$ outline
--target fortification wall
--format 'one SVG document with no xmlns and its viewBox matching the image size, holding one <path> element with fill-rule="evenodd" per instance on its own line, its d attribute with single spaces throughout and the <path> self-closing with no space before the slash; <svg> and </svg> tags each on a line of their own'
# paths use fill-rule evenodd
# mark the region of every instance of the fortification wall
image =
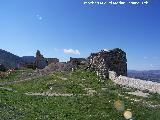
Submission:
<svg viewBox="0 0 160 120">
<path fill-rule="evenodd" d="M 109 71 L 109 77 L 114 83 L 125 86 L 133 88 L 135 88 L 142 91 L 146 91 L 146 90 L 153 93 L 159 93 L 160 95 L 160 83 L 149 81 L 147 81 L 139 79 L 131 78 L 124 76 L 121 75 L 119 76 L 116 75 L 116 72 L 112 71 Z"/>
<path fill-rule="evenodd" d="M 52 63 L 54 63 L 55 64 L 59 62 L 59 59 L 55 58 L 46 58 L 46 59 L 48 63 L 48 65 Z"/>
<path fill-rule="evenodd" d="M 113 80 L 117 79 L 117 75 L 116 72 L 112 71 L 109 71 L 109 79 Z"/>
<path fill-rule="evenodd" d="M 127 76 L 127 64 L 126 53 L 120 49 L 118 48 L 115 49 L 107 51 L 103 51 L 103 49 L 101 52 L 97 53 L 91 53 L 91 54 L 88 58 L 89 63 L 90 67 L 89 68 L 95 71 L 96 71 L 97 75 L 98 75 L 103 79 L 108 79 L 109 77 L 109 72 L 107 71 L 111 70 L 109 71 L 114 71 L 119 75 Z"/>
</svg>

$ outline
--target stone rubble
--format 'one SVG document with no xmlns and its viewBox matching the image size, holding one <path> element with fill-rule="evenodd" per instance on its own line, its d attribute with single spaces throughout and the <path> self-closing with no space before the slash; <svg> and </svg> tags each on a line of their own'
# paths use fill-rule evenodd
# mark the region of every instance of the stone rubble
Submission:
<svg viewBox="0 0 160 120">
<path fill-rule="evenodd" d="M 85 88 L 84 90 L 88 93 L 85 95 L 92 96 L 97 93 L 97 91 L 92 89 L 93 88 Z"/>
<path fill-rule="evenodd" d="M 59 78 L 62 80 L 67 80 L 67 78 L 61 77 Z"/>
<path fill-rule="evenodd" d="M 134 92 L 125 92 L 128 94 L 135 95 L 135 96 L 148 97 L 149 93 L 145 93 L 141 91 L 136 91 Z"/>
<path fill-rule="evenodd" d="M 46 59 L 48 63 L 48 65 L 52 63 L 54 63 L 55 64 L 59 62 L 59 59 L 55 58 L 46 58 Z"/>
<path fill-rule="evenodd" d="M 55 93 L 50 91 L 39 93 L 35 93 L 31 92 L 25 93 L 25 95 L 32 96 L 62 96 L 66 97 L 69 96 L 67 97 L 77 95 L 89 96 L 93 96 L 98 92 L 96 91 L 91 88 L 87 88 L 85 89 L 87 92 L 87 94 L 79 94 L 65 93 Z M 51 90 L 52 90 L 52 87 L 48 88 Z"/>
<path fill-rule="evenodd" d="M 84 58 L 74 58 L 70 57 L 70 61 L 67 62 L 73 64 L 77 65 L 86 64 L 87 60 Z"/>
<path fill-rule="evenodd" d="M 25 95 L 34 96 L 62 96 L 66 97 L 69 96 L 73 96 L 73 94 L 69 94 L 55 93 L 46 92 L 40 93 L 33 93 L 29 92 L 31 93 L 25 93 Z"/>
<path fill-rule="evenodd" d="M 71 71 L 73 67 L 74 68 L 76 67 L 70 63 L 63 63 L 57 62 L 59 63 L 52 63 L 45 67 L 44 69 L 39 70 L 38 69 L 36 73 L 43 75 L 47 75 L 54 72 L 63 71 Z"/>
<path fill-rule="evenodd" d="M 0 87 L 0 89 L 9 91 L 14 92 L 18 92 L 14 90 L 15 89 L 4 87 Z"/>
</svg>

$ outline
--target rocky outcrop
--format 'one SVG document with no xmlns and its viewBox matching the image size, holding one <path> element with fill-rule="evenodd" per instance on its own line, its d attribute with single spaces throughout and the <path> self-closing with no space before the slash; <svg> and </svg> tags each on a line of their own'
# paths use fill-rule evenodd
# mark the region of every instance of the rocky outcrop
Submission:
<svg viewBox="0 0 160 120">
<path fill-rule="evenodd" d="M 115 48 L 115 49 L 107 51 L 102 50 L 101 52 L 95 53 L 91 53 L 91 54 L 88 58 L 89 66 L 88 68 L 97 72 L 97 76 L 98 75 L 103 79 L 109 78 L 109 72 L 107 71 L 115 71 L 119 77 L 119 75 L 127 76 L 127 64 L 126 53 L 120 49 L 119 48 Z"/>
</svg>

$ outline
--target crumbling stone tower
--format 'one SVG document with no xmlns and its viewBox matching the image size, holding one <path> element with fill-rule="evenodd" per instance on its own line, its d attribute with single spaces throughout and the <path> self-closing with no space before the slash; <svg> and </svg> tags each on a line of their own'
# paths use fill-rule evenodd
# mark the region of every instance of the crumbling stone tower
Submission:
<svg viewBox="0 0 160 120">
<path fill-rule="evenodd" d="M 35 67 L 39 69 L 43 69 L 44 67 L 48 65 L 48 64 L 47 60 L 43 57 L 43 54 L 42 56 L 39 50 L 37 50 L 36 54 Z"/>
<path fill-rule="evenodd" d="M 90 63 L 89 68 L 97 72 L 97 76 L 98 75 L 103 79 L 109 78 L 109 71 L 114 71 L 119 75 L 127 76 L 127 64 L 126 53 L 122 50 L 118 48 L 115 48 L 115 49 L 107 51 L 102 50 L 101 52 L 95 53 L 90 53 L 92 54 L 88 57 L 89 65 Z"/>
</svg>

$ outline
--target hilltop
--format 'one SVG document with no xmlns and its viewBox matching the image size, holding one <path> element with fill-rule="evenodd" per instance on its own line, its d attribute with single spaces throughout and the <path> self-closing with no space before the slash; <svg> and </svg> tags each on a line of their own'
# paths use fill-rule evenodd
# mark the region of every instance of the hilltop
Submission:
<svg viewBox="0 0 160 120">
<path fill-rule="evenodd" d="M 35 78 L 29 77 L 26 79 L 22 79 L 18 77 L 26 73 L 32 73 L 32 70 L 18 70 L 14 71 L 6 78 L 0 79 L 0 83 L 7 83 L 4 85 L 1 84 L 0 90 L 1 98 L 0 109 L 2 114 L 0 116 L 1 120 L 11 119 L 20 120 L 29 120 L 27 119 L 35 120 L 35 119 L 39 120 L 43 119 L 48 120 L 55 120 L 53 119 L 62 120 L 60 119 L 69 120 L 73 120 L 77 119 L 82 120 L 98 120 L 96 119 L 105 120 L 124 120 L 125 118 L 129 118 L 141 120 L 160 120 L 160 95 L 151 93 L 146 97 L 139 97 L 135 95 L 129 94 L 137 90 L 135 89 L 121 86 L 116 84 L 110 80 L 102 80 L 95 72 L 78 69 L 73 71 L 67 72 L 63 71 L 55 72 L 45 76 L 40 76 Z"/>
<path fill-rule="evenodd" d="M 159 83 L 144 81 L 137 79 L 127 77 L 127 61 L 125 52 L 118 48 L 108 51 L 101 51 L 97 53 L 93 53 L 87 58 L 70 58 L 70 61 L 63 63 L 54 58 L 46 58 L 41 55 L 40 51 L 37 51 L 36 57 L 27 57 L 23 57 L 28 61 L 34 61 L 33 67 L 35 64 L 37 68 L 36 70 L 23 67 L 23 69 L 13 70 L 9 70 L 6 72 L 7 76 L 0 78 L 0 90 L 1 98 L 0 109 L 2 112 L 0 119 L 4 120 L 9 119 L 21 120 L 36 119 L 40 120 L 43 119 L 52 120 L 56 119 L 73 120 L 77 119 L 81 120 L 89 120 L 87 119 L 96 120 L 98 119 L 103 120 L 109 119 L 114 120 L 134 119 L 143 120 L 160 120 L 160 97 L 159 92 L 160 85 Z M 49 65 L 47 60 L 50 61 Z M 10 55 L 15 56 L 11 54 Z"/>
</svg>

